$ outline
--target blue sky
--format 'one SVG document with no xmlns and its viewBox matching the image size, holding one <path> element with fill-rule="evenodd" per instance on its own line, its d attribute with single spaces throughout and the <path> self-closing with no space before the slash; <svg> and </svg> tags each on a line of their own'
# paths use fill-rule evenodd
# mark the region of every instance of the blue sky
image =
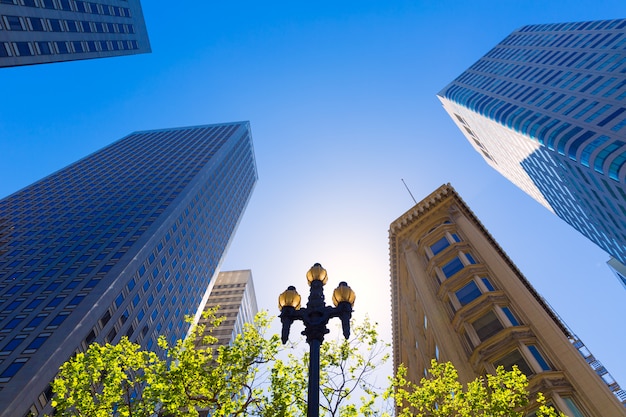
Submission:
<svg viewBox="0 0 626 417">
<path fill-rule="evenodd" d="M 133 131 L 243 120 L 251 121 L 260 180 L 224 264 L 224 269 L 252 269 L 260 306 L 276 314 L 277 295 L 292 283 L 306 294 L 305 273 L 314 262 L 321 262 L 329 271 L 331 289 L 345 279 L 357 293 L 356 315 L 368 314 L 379 322 L 382 334 L 390 341 L 390 318 L 388 225 L 414 204 L 400 180 L 404 179 L 418 201 L 443 183 L 451 183 L 528 279 L 620 383 L 626 386 L 626 339 L 621 323 L 626 315 L 625 291 L 605 265 L 609 256 L 487 166 L 441 108 L 435 94 L 515 28 L 527 24 L 620 18 L 626 15 L 624 1 L 513 1 L 291 1 L 241 2 L 143 0 L 143 7 L 153 50 L 151 54 L 0 70 L 2 94 L 0 121 L 0 197 L 8 195 Z"/>
</svg>

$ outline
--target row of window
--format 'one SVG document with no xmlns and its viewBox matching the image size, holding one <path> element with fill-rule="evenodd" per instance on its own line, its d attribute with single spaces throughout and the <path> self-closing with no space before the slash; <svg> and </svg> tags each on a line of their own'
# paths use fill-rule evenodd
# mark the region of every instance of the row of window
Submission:
<svg viewBox="0 0 626 417">
<path fill-rule="evenodd" d="M 457 83 L 487 92 L 526 104 L 532 104 L 537 107 L 560 114 L 562 109 L 576 99 L 580 99 L 580 93 L 586 93 L 596 97 L 603 91 L 602 98 L 610 98 L 620 91 L 619 96 L 613 97 L 617 101 L 622 101 L 626 96 L 626 83 L 622 78 L 595 75 L 557 69 L 549 69 L 537 67 L 527 67 L 511 64 L 502 64 L 494 63 L 484 68 L 482 72 L 467 71 L 457 79 Z M 496 77 L 492 72 L 500 72 L 500 69 L 517 69 L 520 74 L 505 74 L 507 78 Z M 585 111 L 579 111 L 573 114 L 574 119 L 579 119 L 598 103 L 596 103 Z M 576 90 L 577 94 L 559 93 L 555 89 L 565 90 L 566 88 L 570 91 Z M 568 115 L 577 109 L 568 107 L 563 114 Z M 613 66 L 617 67 L 626 62 L 626 56 Z M 589 123 L 596 119 L 599 115 L 584 121 Z M 610 59 L 601 65 L 609 64 Z"/>
<path fill-rule="evenodd" d="M 523 33 L 516 32 L 508 36 L 500 45 L 512 46 L 517 48 L 527 46 L 536 47 L 557 48 L 561 49 L 568 48 L 575 49 L 592 48 L 599 48 L 603 49 L 608 47 L 615 43 L 624 33 L 606 32 L 575 32 L 563 31 L 563 32 L 551 34 Z M 619 44 L 616 44 L 613 49 L 619 48 Z"/>
<path fill-rule="evenodd" d="M 68 41 L 64 42 L 60 41 L 52 42 L 0 42 L 0 57 L 23 56 L 48 55 L 59 55 L 79 53 L 91 53 L 117 51 L 134 50 L 138 49 L 138 45 L 137 41 Z"/>
<path fill-rule="evenodd" d="M 522 33 L 533 32 L 556 32 L 571 31 L 575 30 L 579 31 L 586 30 L 600 30 L 621 29 L 626 26 L 626 20 L 622 19 L 617 19 L 613 20 L 605 20 L 581 22 L 574 22 L 550 24 L 529 25 L 525 26 L 517 31 Z"/>
<path fill-rule="evenodd" d="M 74 20 L 58 19 L 31 17 L 14 16 L 4 15 L 0 21 L 0 30 L 4 29 L 14 31 L 58 32 L 83 33 L 111 33 L 134 34 L 135 30 L 133 24 Z"/>
<path fill-rule="evenodd" d="M 65 11 L 103 15 L 108 16 L 131 17 L 131 13 L 130 8 L 114 6 L 106 4 L 76 0 L 0 0 L 0 4 L 5 4 L 40 8 Z"/>
<path fill-rule="evenodd" d="M 626 248 L 623 244 L 626 239 L 626 194 L 620 184 L 620 172 L 626 164 L 626 143 L 618 140 L 611 140 L 604 134 L 594 138 L 592 132 L 588 131 L 570 139 L 569 149 L 564 147 L 565 139 L 558 142 L 557 148 L 560 154 L 567 152 L 569 159 L 575 160 L 575 152 L 582 148 L 580 155 L 581 164 L 592 169 L 596 172 L 605 172 L 604 167 L 609 159 L 608 177 L 614 180 L 610 182 L 592 172 L 584 172 L 576 163 L 565 166 L 562 160 L 544 148 L 532 149 L 523 141 L 519 142 L 519 146 L 503 147 L 494 147 L 498 152 L 507 154 L 519 149 L 523 150 L 521 154 L 513 154 L 507 157 L 517 165 L 518 161 L 522 161 L 523 177 L 514 182 L 524 185 L 529 175 L 542 194 L 539 198 L 545 198 L 551 207 L 567 222 L 617 258 L 626 258 Z M 453 113 L 469 139 L 473 140 L 486 158 L 492 159 L 467 124 L 465 118 Z M 508 176 L 514 177 L 516 170 L 509 170 Z M 518 140 L 516 135 L 510 134 L 510 140 Z M 536 114 L 528 119 L 536 119 L 540 114 Z M 602 231 L 596 230 L 596 226 L 602 227 Z"/>
<path fill-rule="evenodd" d="M 517 105 L 458 86 L 453 86 L 446 92 L 446 98 L 450 99 L 508 127 L 565 156 L 567 147 L 567 156 L 571 159 L 576 160 L 576 155 L 580 147 L 584 145 L 582 151 L 588 162 L 588 156 L 601 145 L 608 141 L 608 136 L 605 141 L 599 137 L 591 141 L 597 132 L 584 130 L 580 127 L 572 125 Z M 593 169 L 600 174 L 607 174 L 612 180 L 619 181 L 619 172 L 626 163 L 626 148 L 622 141 L 612 140 L 605 148 L 598 152 L 594 160 Z M 604 127 L 618 119 L 612 127 L 613 132 L 626 126 L 626 118 L 622 118 L 626 109 L 620 106 L 598 122 L 597 126 Z M 599 116 L 612 106 L 607 104 L 589 117 L 589 122 Z M 572 111 L 587 100 L 582 99 L 572 107 Z M 606 160 L 612 159 L 606 172 L 604 167 Z"/>
<path fill-rule="evenodd" d="M 507 327 L 520 326 L 520 321 L 508 306 L 495 305 L 490 309 L 471 321 L 468 328 L 473 333 L 469 337 L 472 350 Z M 460 287 L 452 291 L 448 295 L 453 311 L 457 311 L 486 293 L 496 291 L 488 277 L 473 276 Z M 457 256 L 439 266 L 445 279 L 451 278 L 467 265 L 476 264 L 474 257 L 468 252 L 459 251 Z M 438 255 L 453 244 L 461 241 L 456 233 L 447 232 L 443 237 L 429 246 L 428 258 Z M 542 370 L 549 370 L 547 363 L 541 356 L 537 348 L 533 347 L 530 351 L 538 362 L 542 364 Z"/>
<path fill-rule="evenodd" d="M 11 201 L 4 201 L 0 209 L 5 212 L 3 216 L 12 218 L 12 223 L 21 226 L 11 231 L 10 247 L 15 246 L 13 261 L 8 267 L 13 268 L 20 266 L 19 259 L 29 259 L 29 264 L 37 257 L 44 258 L 43 267 L 50 271 L 55 270 L 45 263 L 49 257 L 57 264 L 70 254 L 75 256 L 70 260 L 77 268 L 89 260 L 92 253 L 98 252 L 94 259 L 100 264 L 114 247 L 107 250 L 102 245 L 94 246 L 94 242 L 100 238 L 103 244 L 120 239 L 121 244 L 136 238 L 129 235 L 138 228 L 139 235 L 146 230 L 155 219 L 178 194 L 197 170 L 190 170 L 183 176 L 176 164 L 191 162 L 184 153 L 179 160 L 169 158 L 171 152 L 164 152 L 161 159 L 167 158 L 165 167 L 147 151 L 158 147 L 145 144 L 147 148 L 141 151 L 150 163 L 144 164 L 136 163 L 132 157 L 123 164 L 104 161 L 116 169 L 109 176 L 97 171 L 85 160 L 66 169 L 72 184 L 62 181 L 56 181 L 54 177 L 35 184 L 23 192 L 12 196 Z M 24 271 L 9 274 L 10 279 L 25 279 Z M 168 190 L 166 194 L 156 192 L 154 187 Z M 169 175 L 158 174 L 162 167 Z M 18 239 L 20 233 L 29 240 Z M 119 149 L 122 155 L 130 149 Z M 46 199 L 37 203 L 37 196 Z M 119 187 L 120 180 L 124 183 L 125 187 Z M 92 200 L 91 194 L 100 195 Z M 131 163 L 135 170 L 128 169 Z M 151 178 L 147 184 L 145 178 Z M 58 236 L 55 240 L 49 236 Z M 80 175 L 73 175 L 76 170 Z M 23 252 L 21 248 L 29 249 Z M 136 207 L 144 209 L 139 211 Z"/>
<path fill-rule="evenodd" d="M 488 308 L 462 326 L 464 335 L 470 348 L 469 355 L 482 343 L 487 342 L 505 329 L 522 325 L 517 316 L 508 305 L 489 304 Z M 536 344 L 532 343 L 515 341 L 504 341 L 509 346 L 504 354 L 492 359 L 493 370 L 500 366 L 509 371 L 515 366 L 523 373 L 528 376 L 554 369 Z M 447 294 L 453 311 L 458 313 L 462 309 L 474 308 L 477 306 L 469 306 L 472 302 L 487 293 L 496 291 L 489 278 L 472 275 L 458 287 Z M 458 235 L 452 232 L 446 232 L 442 238 L 427 246 L 426 255 L 430 259 L 438 255 L 449 258 L 450 254 L 442 252 L 454 244 L 462 241 Z M 460 252 L 454 259 L 440 265 L 440 269 L 446 278 L 451 278 L 466 265 L 477 263 L 473 257 L 467 253 Z M 584 416 L 572 398 L 568 397 L 561 397 L 555 394 L 554 399 L 559 401 L 559 408 L 570 412 L 575 416 L 580 417 Z M 435 344 L 434 349 L 435 358 L 439 360 L 440 352 L 439 347 Z M 424 315 L 424 329 L 428 328 L 428 319 Z"/>
</svg>

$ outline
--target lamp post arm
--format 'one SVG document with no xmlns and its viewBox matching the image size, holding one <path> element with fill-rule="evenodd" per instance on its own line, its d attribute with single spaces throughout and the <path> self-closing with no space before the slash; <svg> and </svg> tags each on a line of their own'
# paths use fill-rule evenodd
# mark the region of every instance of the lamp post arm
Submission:
<svg viewBox="0 0 626 417">
<path fill-rule="evenodd" d="M 281 320 L 282 326 L 281 340 L 284 345 L 288 340 L 291 326 L 295 320 L 300 320 L 304 321 L 303 316 L 306 312 L 305 309 L 296 310 L 294 307 L 288 306 L 284 306 L 281 311 L 281 313 L 279 316 Z"/>
</svg>

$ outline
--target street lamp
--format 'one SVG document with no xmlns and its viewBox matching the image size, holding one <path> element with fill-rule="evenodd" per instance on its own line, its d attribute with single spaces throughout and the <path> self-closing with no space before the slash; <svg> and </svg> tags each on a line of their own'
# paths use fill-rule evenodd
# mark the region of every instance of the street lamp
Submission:
<svg viewBox="0 0 626 417">
<path fill-rule="evenodd" d="M 288 341 L 291 324 L 296 320 L 302 320 L 306 329 L 301 333 L 306 336 L 306 341 L 310 347 L 309 379 L 308 392 L 308 417 L 319 417 L 319 387 L 320 347 L 326 333 L 330 333 L 326 326 L 330 318 L 339 317 L 342 323 L 343 336 L 348 339 L 350 335 L 350 320 L 355 299 L 355 292 L 344 282 L 340 282 L 339 286 L 333 291 L 333 302 L 335 307 L 325 305 L 323 290 L 328 278 L 326 270 L 317 262 L 307 273 L 307 278 L 310 288 L 310 293 L 306 308 L 300 308 L 301 302 L 301 297 L 297 292 L 294 286 L 289 286 L 287 290 L 279 296 L 279 308 L 281 312 L 282 333 L 281 338 L 283 345 Z"/>
</svg>

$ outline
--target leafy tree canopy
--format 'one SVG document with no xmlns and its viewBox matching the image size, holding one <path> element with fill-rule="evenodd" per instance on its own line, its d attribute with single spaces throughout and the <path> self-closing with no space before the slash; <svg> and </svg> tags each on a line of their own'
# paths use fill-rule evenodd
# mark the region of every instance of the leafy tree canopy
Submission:
<svg viewBox="0 0 626 417">
<path fill-rule="evenodd" d="M 111 416 L 148 417 L 153 416 L 182 417 L 203 415 L 230 416 L 292 417 L 307 415 L 308 353 L 296 354 L 297 349 L 291 345 L 284 349 L 277 334 L 266 337 L 271 321 L 265 312 L 260 313 L 229 346 L 215 346 L 217 339 L 210 333 L 221 321 L 213 310 L 208 313 L 208 327 L 196 326 L 189 337 L 170 346 L 162 336 L 157 345 L 166 352 L 163 359 L 124 338 L 116 345 L 93 344 L 83 353 L 78 354 L 62 366 L 52 385 L 56 415 L 63 417 L 107 417 Z M 397 416 L 462 417 L 523 417 L 528 410 L 529 400 L 526 377 L 517 369 L 507 372 L 499 367 L 497 374 L 479 378 L 463 387 L 452 364 L 433 361 L 429 376 L 416 385 L 406 379 L 406 369 L 402 366 L 386 390 L 374 384 L 374 371 L 388 360 L 388 345 L 379 339 L 375 324 L 366 319 L 361 323 L 353 323 L 351 340 L 338 339 L 324 342 L 321 349 L 320 400 L 320 415 L 335 417 L 375 416 L 390 417 L 395 403 Z M 557 417 L 557 413 L 539 396 L 537 417 Z M 202 348 L 195 343 L 202 338 Z"/>
</svg>

